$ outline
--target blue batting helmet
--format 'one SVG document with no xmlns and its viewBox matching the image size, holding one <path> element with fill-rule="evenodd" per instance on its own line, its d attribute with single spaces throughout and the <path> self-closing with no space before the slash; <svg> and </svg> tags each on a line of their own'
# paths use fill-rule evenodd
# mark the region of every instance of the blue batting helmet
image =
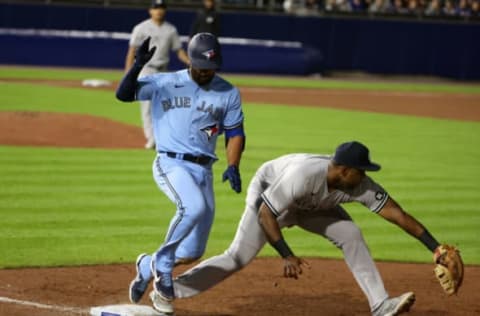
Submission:
<svg viewBox="0 0 480 316">
<path fill-rule="evenodd" d="M 221 49 L 220 44 L 218 40 L 213 34 L 209 33 L 197 33 L 191 40 L 188 46 L 188 54 L 192 67 L 198 69 L 219 69 L 222 63 Z"/>
</svg>

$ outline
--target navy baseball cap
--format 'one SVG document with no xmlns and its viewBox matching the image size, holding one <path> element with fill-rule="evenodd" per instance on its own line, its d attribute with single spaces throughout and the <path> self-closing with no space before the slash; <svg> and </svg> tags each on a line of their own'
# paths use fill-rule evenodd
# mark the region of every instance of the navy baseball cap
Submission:
<svg viewBox="0 0 480 316">
<path fill-rule="evenodd" d="M 221 50 L 220 44 L 218 40 L 213 34 L 204 32 L 205 33 L 197 33 L 190 41 L 188 47 L 188 56 L 190 60 L 192 67 L 198 69 L 211 69 L 215 70 L 219 69 L 222 63 L 222 59 Z"/>
<path fill-rule="evenodd" d="M 167 7 L 166 2 L 165 0 L 152 0 L 151 5 L 150 7 L 153 8 L 165 8 Z"/>
<path fill-rule="evenodd" d="M 370 161 L 369 153 L 369 149 L 364 145 L 359 142 L 355 141 L 351 141 L 342 144 L 338 146 L 335 152 L 333 159 L 334 162 L 340 165 L 343 165 L 357 169 L 368 171 L 377 171 L 381 169 L 380 165 Z"/>
</svg>

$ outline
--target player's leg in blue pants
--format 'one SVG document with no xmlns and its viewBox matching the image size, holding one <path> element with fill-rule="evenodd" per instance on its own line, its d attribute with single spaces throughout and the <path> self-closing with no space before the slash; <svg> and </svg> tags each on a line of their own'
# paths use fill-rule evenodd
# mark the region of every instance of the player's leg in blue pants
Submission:
<svg viewBox="0 0 480 316">
<path fill-rule="evenodd" d="M 208 172 L 199 185 L 206 194 L 204 194 L 208 210 L 205 212 L 203 220 L 197 222 L 187 236 L 179 244 L 175 253 L 175 262 L 187 263 L 201 257 L 205 250 L 214 216 L 214 202 L 212 174 Z M 143 291 L 153 277 L 151 269 L 152 265 L 152 260 L 155 261 L 152 255 L 143 255 L 138 265 L 139 272 L 143 281 L 142 286 Z M 158 172 L 154 163 L 154 173 Z M 175 202 L 174 198 L 169 196 L 170 199 Z"/>
<path fill-rule="evenodd" d="M 190 263 L 200 258 L 204 254 L 206 247 L 210 231 L 213 221 L 214 214 L 213 209 L 213 202 L 209 208 L 210 211 L 206 212 L 205 217 L 202 221 L 198 222 L 187 236 L 182 240 L 177 248 L 176 253 L 175 263 L 185 264 Z"/>
<path fill-rule="evenodd" d="M 206 209 L 201 220 L 197 221 L 195 225 L 188 235 L 181 241 L 177 248 L 176 253 L 175 263 L 189 263 L 198 259 L 204 254 L 214 218 L 215 211 L 215 204 L 213 186 L 213 176 L 210 170 L 207 172 L 203 172 L 204 176 L 201 180 L 201 182 L 197 182 L 203 194 L 206 205 Z"/>
<path fill-rule="evenodd" d="M 153 268 L 156 272 L 155 289 L 166 297 L 173 297 L 173 288 L 171 282 L 171 275 L 177 256 L 177 249 L 181 243 L 180 255 L 193 258 L 201 256 L 204 252 L 214 214 L 213 201 L 212 174 L 211 169 L 186 161 L 161 156 L 157 158 L 153 166 L 154 178 L 160 188 L 177 206 L 176 214 L 171 221 L 164 243 L 154 255 L 153 259 Z"/>
</svg>

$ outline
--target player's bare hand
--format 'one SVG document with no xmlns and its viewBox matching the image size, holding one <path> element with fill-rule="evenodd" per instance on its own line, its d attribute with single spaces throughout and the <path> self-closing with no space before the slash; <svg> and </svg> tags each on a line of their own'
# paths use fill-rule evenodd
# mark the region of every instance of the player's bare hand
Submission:
<svg viewBox="0 0 480 316">
<path fill-rule="evenodd" d="M 155 52 L 156 48 L 155 46 L 150 49 L 149 47 L 150 45 L 150 37 L 144 40 L 144 41 L 138 49 L 137 49 L 135 57 L 135 62 L 140 65 L 142 66 L 146 64 L 152 57 Z"/>
<path fill-rule="evenodd" d="M 285 258 L 284 259 L 284 277 L 298 279 L 299 275 L 301 275 L 303 272 L 302 266 L 307 268 L 311 268 L 308 262 L 302 259 L 295 256 L 290 256 Z"/>
</svg>

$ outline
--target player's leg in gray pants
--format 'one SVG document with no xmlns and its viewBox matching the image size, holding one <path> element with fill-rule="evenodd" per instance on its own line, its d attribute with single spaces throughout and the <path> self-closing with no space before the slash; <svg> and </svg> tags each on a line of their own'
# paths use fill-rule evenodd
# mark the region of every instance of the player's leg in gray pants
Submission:
<svg viewBox="0 0 480 316">
<path fill-rule="evenodd" d="M 368 248 L 360 230 L 347 213 L 342 207 L 338 206 L 334 209 L 329 211 L 311 212 L 300 213 L 297 217 L 297 225 L 307 231 L 324 236 L 326 238 L 343 251 L 344 258 L 355 279 L 367 297 L 371 310 L 373 310 L 383 302 L 388 296 L 381 277 L 371 256 Z"/>
<path fill-rule="evenodd" d="M 262 229 L 258 223 L 256 211 L 247 209 L 244 213 L 237 230 L 235 238 L 229 248 L 222 254 L 205 260 L 176 278 L 174 281 L 175 295 L 178 298 L 190 297 L 198 294 L 214 286 L 245 266 L 253 260 L 266 242 L 265 236 Z"/>
<path fill-rule="evenodd" d="M 266 237 L 258 221 L 257 211 L 261 188 L 260 183 L 254 178 L 248 189 L 247 196 L 247 205 L 238 226 L 235 237 L 228 249 L 222 254 L 203 261 L 178 277 L 174 280 L 175 296 L 178 298 L 190 297 L 198 294 L 212 287 L 225 279 L 251 262 L 266 243 Z"/>
<path fill-rule="evenodd" d="M 372 311 L 388 296 L 378 271 L 360 231 L 343 208 L 338 207 L 330 211 L 308 212 L 295 214 L 289 213 L 285 216 L 281 216 L 278 220 L 281 227 L 296 225 L 310 232 L 321 235 L 328 239 L 343 251 L 346 263 L 352 272 L 357 282 L 367 297 Z M 176 297 L 180 298 L 194 296 L 214 286 L 251 262 L 266 243 L 266 237 L 258 221 L 257 212 L 261 187 L 255 183 L 255 177 L 247 194 L 247 206 L 241 219 L 234 239 L 229 248 L 221 255 L 213 257 L 202 262 L 179 276 L 174 283 Z M 253 201 L 255 196 L 258 200 Z"/>
</svg>

